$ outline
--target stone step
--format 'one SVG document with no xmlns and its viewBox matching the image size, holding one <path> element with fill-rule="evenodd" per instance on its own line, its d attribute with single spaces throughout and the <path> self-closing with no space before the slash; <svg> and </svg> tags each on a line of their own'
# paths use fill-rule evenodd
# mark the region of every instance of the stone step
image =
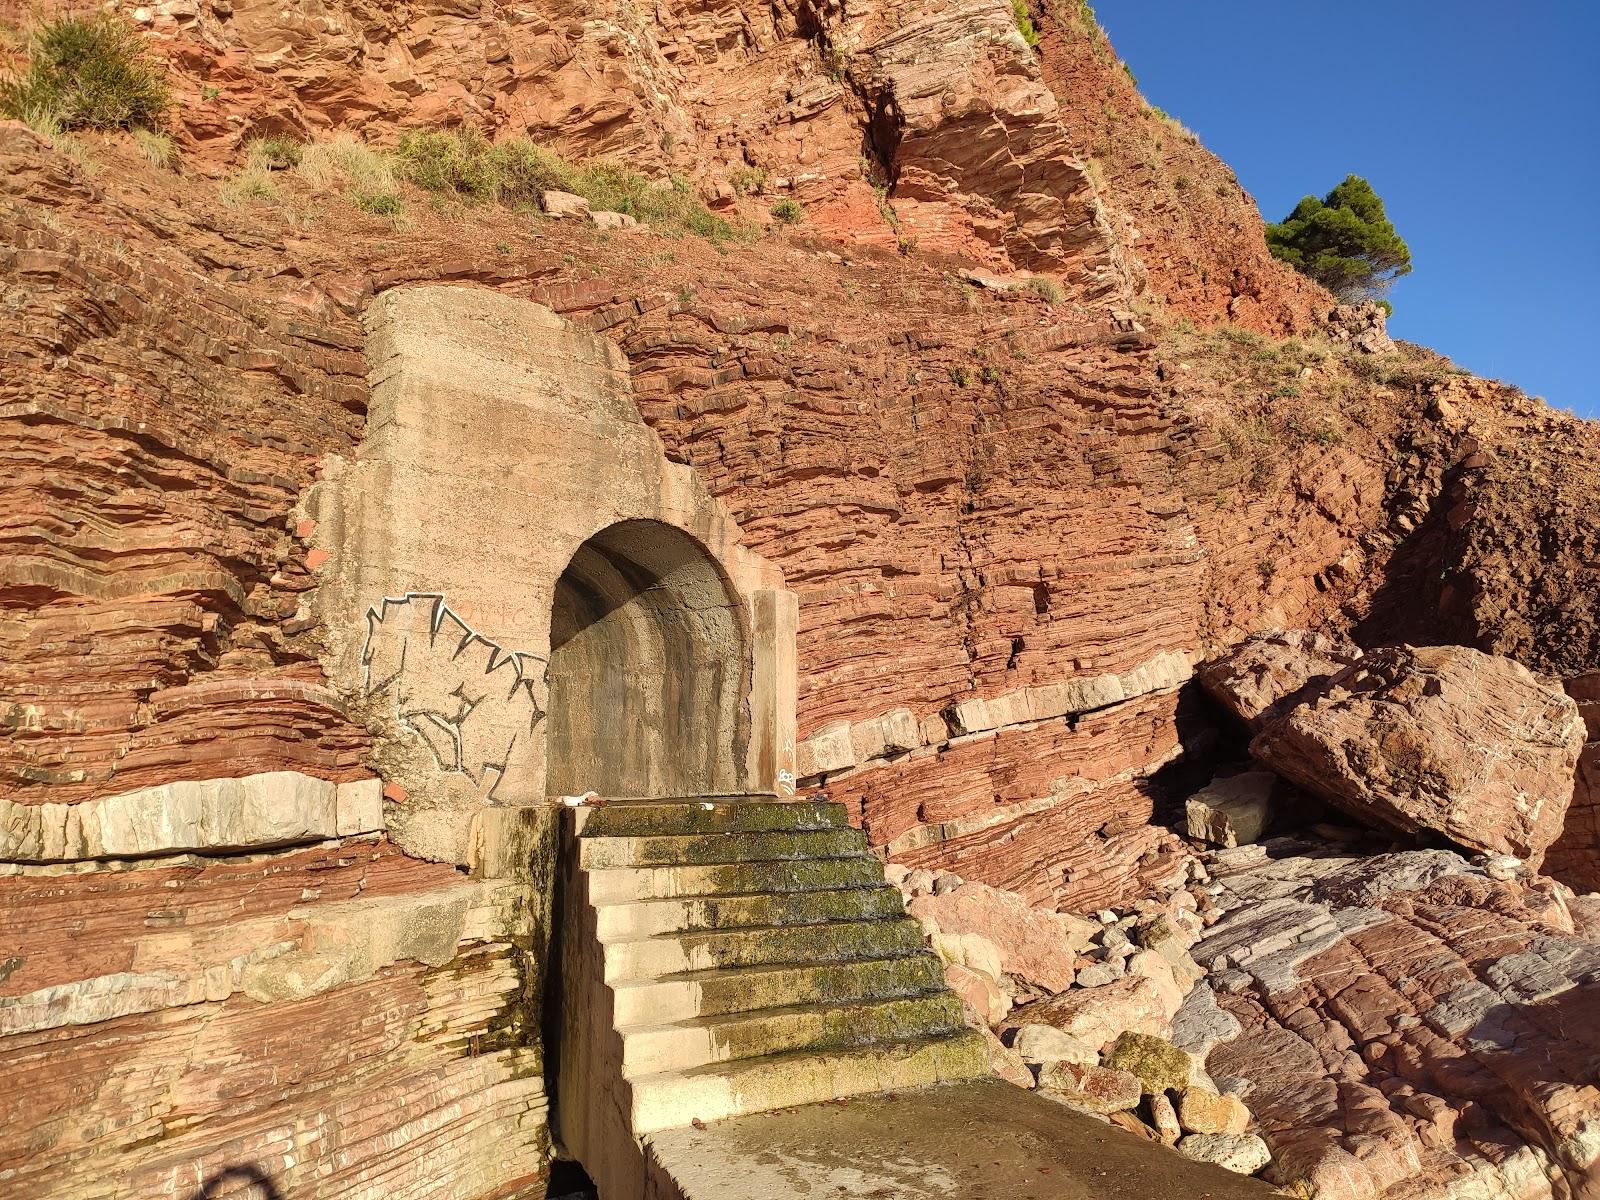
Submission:
<svg viewBox="0 0 1600 1200">
<path fill-rule="evenodd" d="M 585 868 L 676 866 L 719 863 L 844 857 L 868 852 L 862 832 L 848 828 L 823 830 L 598 837 L 580 838 L 581 864 Z"/>
<path fill-rule="evenodd" d="M 903 898 L 896 888 L 881 886 L 794 892 L 756 893 L 628 901 L 596 905 L 597 934 L 601 942 L 629 941 L 666 934 L 753 927 L 796 926 L 843 920 L 868 920 L 903 915 Z"/>
<path fill-rule="evenodd" d="M 778 802 L 743 799 L 710 799 L 703 801 L 628 801 L 595 807 L 584 806 L 573 809 L 574 828 L 581 837 L 599 837 L 793 831 L 845 828 L 850 824 L 843 804 L 811 801 Z"/>
<path fill-rule="evenodd" d="M 612 983 L 614 1027 L 669 1023 L 775 1007 L 889 998 L 914 995 L 943 987 L 943 977 L 938 958 L 920 952 L 840 963 L 781 964 L 696 971 L 665 978 Z"/>
<path fill-rule="evenodd" d="M 684 866 L 596 869 L 587 874 L 588 899 L 595 906 L 623 903 L 628 901 L 756 893 L 789 893 L 879 886 L 883 884 L 883 866 L 876 858 L 866 855 L 798 860 L 756 861 Z"/>
<path fill-rule="evenodd" d="M 632 1080 L 633 1133 L 638 1136 L 699 1121 L 712 1122 L 734 1116 L 952 1080 L 978 1077 L 987 1074 L 987 1049 L 978 1032 L 964 1029 L 946 1035 L 912 1041 L 778 1055 L 642 1076 Z"/>
<path fill-rule="evenodd" d="M 655 980 L 687 973 L 734 968 L 787 965 L 812 966 L 909 955 L 923 951 L 924 931 L 918 921 L 902 918 L 836 921 L 817 924 L 706 930 L 605 944 L 605 982 Z"/>
<path fill-rule="evenodd" d="M 959 999 L 944 990 L 914 996 L 840 1004 L 797 1005 L 668 1024 L 623 1029 L 623 1072 L 626 1078 L 795 1051 L 865 1045 L 877 1042 L 905 1042 L 954 1032 L 963 1026 L 963 1012 Z"/>
</svg>

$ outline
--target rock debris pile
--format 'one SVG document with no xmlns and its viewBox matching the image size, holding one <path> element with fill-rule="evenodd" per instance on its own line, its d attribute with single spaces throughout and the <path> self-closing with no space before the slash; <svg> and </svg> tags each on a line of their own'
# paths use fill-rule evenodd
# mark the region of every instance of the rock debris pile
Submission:
<svg viewBox="0 0 1600 1200">
<path fill-rule="evenodd" d="M 1560 687 L 1510 661 L 1459 648 L 1390 648 L 1367 653 L 1335 639 L 1299 633 L 1263 635 L 1198 673 L 1207 688 L 1255 734 L 1252 751 L 1288 778 L 1257 767 L 1220 776 L 1186 801 L 1191 850 L 1169 883 L 1123 907 L 1079 915 L 1032 909 L 1021 897 L 943 872 L 889 867 L 977 1026 L 992 1032 L 994 1066 L 1013 1082 L 1189 1155 L 1321 1200 L 1464 1196 L 1586 1197 L 1600 1165 L 1600 902 L 1536 872 L 1538 855 L 1559 833 L 1583 727 Z"/>
</svg>

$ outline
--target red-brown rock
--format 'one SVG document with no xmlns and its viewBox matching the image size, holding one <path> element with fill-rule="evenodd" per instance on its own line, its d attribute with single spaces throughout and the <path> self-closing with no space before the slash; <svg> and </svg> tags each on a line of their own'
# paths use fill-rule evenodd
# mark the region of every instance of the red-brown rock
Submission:
<svg viewBox="0 0 1600 1200">
<path fill-rule="evenodd" d="M 912 916 L 933 921 L 943 933 L 979 934 L 998 947 L 1003 971 L 1044 992 L 1061 992 L 1072 986 L 1076 954 L 1087 947 L 1099 926 L 1080 918 L 1030 906 L 1020 896 L 969 881 L 943 894 L 926 893 L 913 899 L 907 909 Z"/>
<path fill-rule="evenodd" d="M 1361 658 L 1361 649 L 1342 637 L 1305 631 L 1276 631 L 1252 636 L 1223 656 L 1198 666 L 1195 675 L 1207 692 L 1254 732 L 1263 726 L 1320 690 L 1329 679 Z"/>
<path fill-rule="evenodd" d="M 1575 705 L 1555 683 L 1510 660 L 1459 647 L 1392 647 L 1371 652 L 1357 664 L 1331 679 L 1316 697 L 1271 723 L 1252 741 L 1252 753 L 1279 773 L 1364 821 L 1406 834 L 1438 832 L 1464 846 L 1536 861 L 1560 834 L 1585 733 Z"/>
<path fill-rule="evenodd" d="M 1269 1179 L 1295 1194 L 1355 1198 L 1442 1194 L 1581 1195 L 1600 1158 L 1593 1131 L 1600 1118 L 1600 1030 L 1600 946 L 1573 937 L 1562 903 L 1547 887 L 1490 879 L 1451 852 L 1415 851 L 1362 859 L 1331 855 L 1322 847 L 1279 842 L 1274 856 L 1237 869 L 1218 857 L 1224 914 L 1196 950 L 1202 959 L 1225 955 L 1230 965 L 1211 979 L 1219 1006 L 1240 1025 L 1208 1053 L 1205 1069 L 1219 1083 L 1242 1094 L 1273 1153 Z"/>
</svg>

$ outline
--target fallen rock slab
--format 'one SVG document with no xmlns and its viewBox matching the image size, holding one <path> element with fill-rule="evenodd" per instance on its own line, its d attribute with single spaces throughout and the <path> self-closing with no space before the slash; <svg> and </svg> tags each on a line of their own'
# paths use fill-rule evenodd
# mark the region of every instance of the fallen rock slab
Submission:
<svg viewBox="0 0 1600 1200">
<path fill-rule="evenodd" d="M 1081 1111 L 1103 1115 L 1132 1109 L 1138 1106 L 1143 1094 L 1139 1079 L 1130 1073 L 1094 1065 L 1061 1062 L 1047 1065 L 1039 1073 L 1038 1088 L 1041 1093 Z"/>
<path fill-rule="evenodd" d="M 1218 1093 L 1205 1088 L 1190 1086 L 1181 1094 L 1177 1108 L 1177 1117 L 1184 1132 L 1200 1134 L 1236 1134 L 1246 1132 L 1250 1121 L 1249 1109 L 1236 1095 Z"/>
<path fill-rule="evenodd" d="M 963 882 L 947 891 L 917 895 L 908 906 L 909 914 L 925 922 L 931 921 L 945 934 L 975 934 L 988 939 L 998 948 L 1001 968 L 1030 986 L 1051 994 L 1072 987 L 1076 954 L 1089 946 L 1100 926 L 1080 918 L 1032 906 L 1022 896 L 974 882 Z"/>
<path fill-rule="evenodd" d="M 1313 632 L 1280 630 L 1251 636 L 1227 655 L 1196 667 L 1196 677 L 1208 693 L 1254 732 L 1318 690 L 1335 675 L 1357 662 L 1363 656 L 1359 647 L 1346 639 Z"/>
<path fill-rule="evenodd" d="M 1510 854 L 1537 864 L 1544 850 L 1560 835 L 1585 732 L 1576 706 L 1555 681 L 1535 674 L 1517 662 L 1462 647 L 1395 647 L 1376 650 L 1330 680 L 1317 696 L 1268 724 L 1251 744 L 1251 752 L 1275 771 L 1361 820 L 1410 836 L 1436 831 L 1459 844 L 1489 853 Z"/>
<path fill-rule="evenodd" d="M 1131 1074 L 1139 1080 L 1145 1094 L 1154 1095 L 1169 1091 L 1181 1091 L 1189 1087 L 1193 1077 L 1194 1065 L 1190 1056 L 1163 1038 L 1125 1030 L 1104 1054 L 1102 1065 Z"/>
<path fill-rule="evenodd" d="M 1014 1013 L 1018 1023 L 1046 1024 L 1069 1034 L 1098 1051 L 1113 1042 L 1119 1034 L 1129 1030 L 1160 1036 L 1170 1034 L 1172 1018 L 1183 999 L 1174 997 L 1147 976 L 1130 976 L 1091 990 L 1076 988 L 1056 996 L 1026 1005 Z"/>
<path fill-rule="evenodd" d="M 1186 831 L 1190 838 L 1226 848 L 1255 843 L 1265 832 L 1272 814 L 1272 793 L 1278 782 L 1277 775 L 1268 771 L 1251 771 L 1215 780 L 1205 788 L 1188 798 L 1186 806 Z"/>
<path fill-rule="evenodd" d="M 1100 1058 L 1099 1052 L 1081 1040 L 1050 1026 L 1041 1024 L 1020 1026 L 1010 1046 L 1025 1062 L 1039 1064 L 1067 1062 L 1089 1065 L 1098 1065 Z"/>
</svg>

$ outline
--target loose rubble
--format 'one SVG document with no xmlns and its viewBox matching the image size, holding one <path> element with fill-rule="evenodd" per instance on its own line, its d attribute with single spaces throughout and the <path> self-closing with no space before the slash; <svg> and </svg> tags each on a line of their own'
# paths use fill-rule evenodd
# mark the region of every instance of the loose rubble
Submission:
<svg viewBox="0 0 1600 1200">
<path fill-rule="evenodd" d="M 959 881 L 937 896 L 932 876 L 896 875 L 936 947 L 960 947 L 967 957 L 946 967 L 958 979 L 985 961 L 1010 1011 L 987 1025 L 1041 1095 L 1240 1174 L 1258 1174 L 1290 1194 L 1321 1200 L 1438 1200 L 1506 1195 L 1522 1200 L 1573 1200 L 1600 1163 L 1600 898 L 1578 896 L 1512 856 L 1396 847 L 1380 834 L 1332 824 L 1301 836 L 1202 851 L 1188 861 L 1178 886 L 1057 926 L 1076 963 L 1071 986 L 1045 995 L 1006 968 L 1016 949 L 972 950 L 979 924 L 1003 937 L 1017 922 L 1018 897 Z M 942 930 L 933 910 L 958 893 L 964 900 L 941 910 L 964 931 Z M 1051 961 L 1043 941 L 1031 940 L 1029 961 Z"/>
</svg>

